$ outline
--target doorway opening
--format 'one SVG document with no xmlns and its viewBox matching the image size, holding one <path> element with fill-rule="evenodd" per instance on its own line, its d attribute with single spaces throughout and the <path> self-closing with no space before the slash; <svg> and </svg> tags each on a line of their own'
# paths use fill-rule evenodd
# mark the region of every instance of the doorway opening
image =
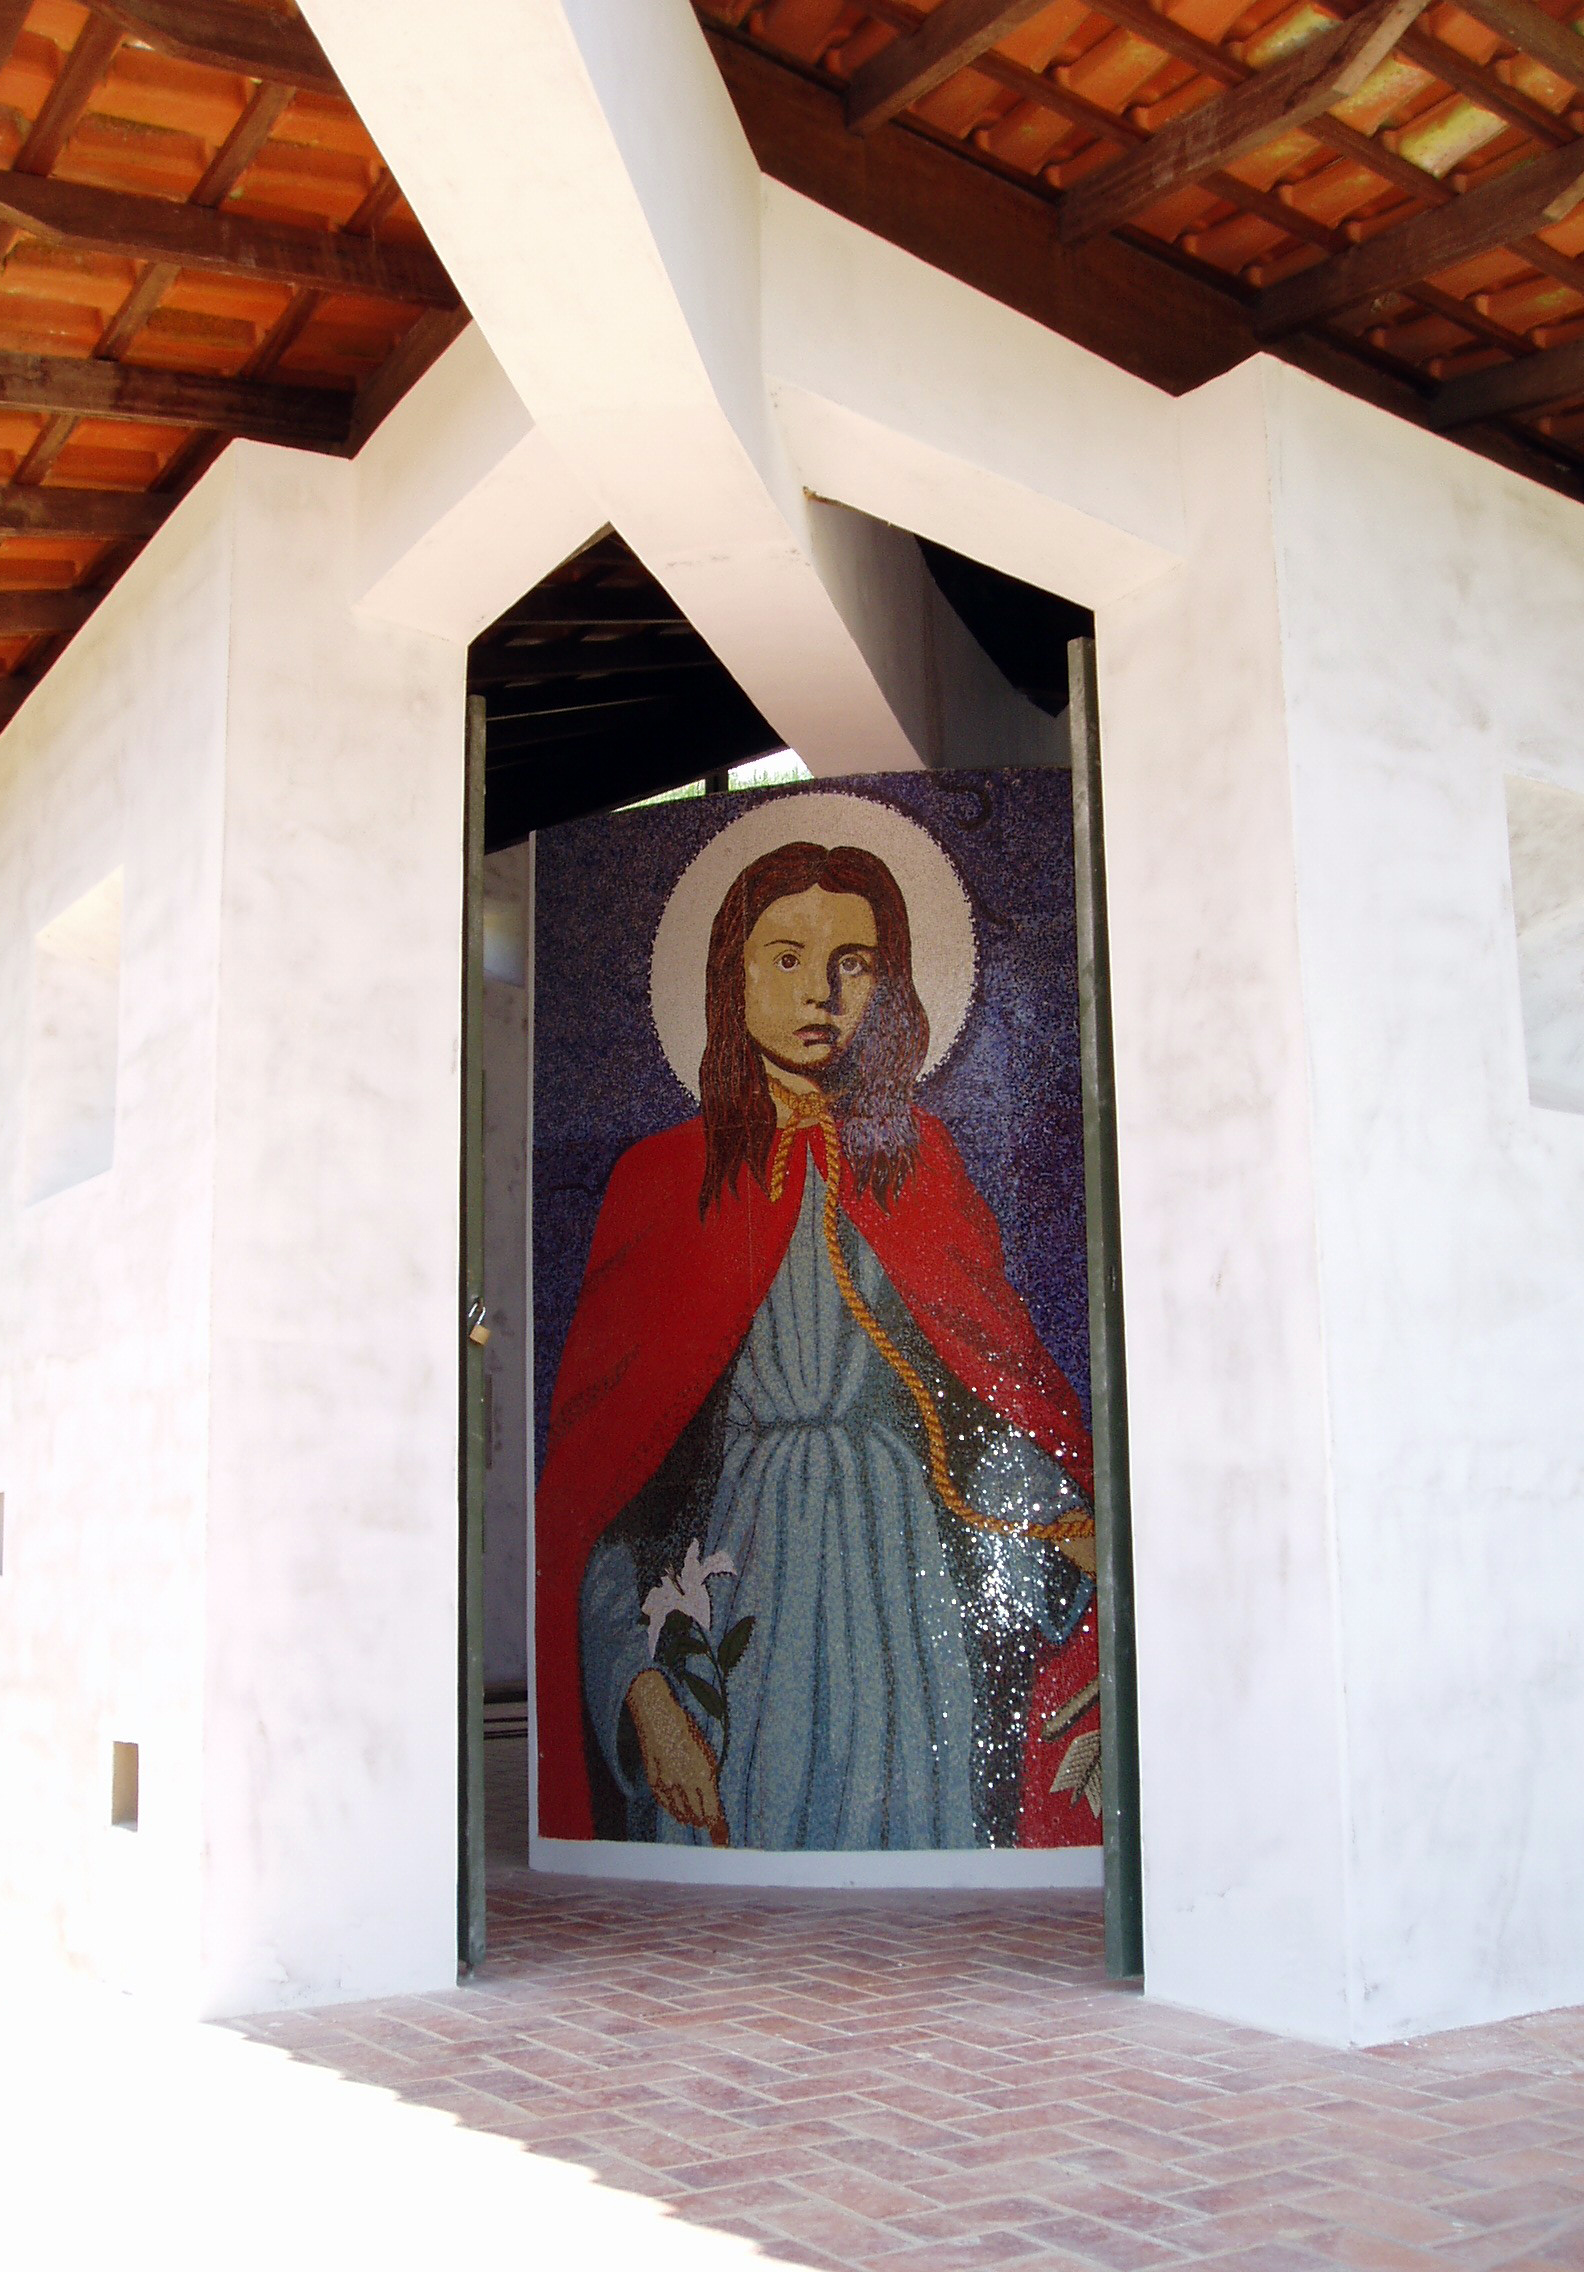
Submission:
<svg viewBox="0 0 1584 2272">
<path fill-rule="evenodd" d="M 530 1854 L 530 1699 L 535 1654 L 530 1605 L 531 1480 L 545 1435 L 543 1350 L 535 1397 L 532 1202 L 534 840 L 537 832 L 642 805 L 793 786 L 809 775 L 621 540 L 608 531 L 514 606 L 474 644 L 471 660 L 480 855 L 472 893 L 477 987 L 470 1053 L 477 1075 L 473 1214 L 485 1340 L 464 1361 L 464 1393 L 473 1423 L 475 1524 L 464 1651 L 463 1960 L 481 1951 L 485 1884 L 527 1867 Z M 1091 620 L 1085 611 L 934 545 L 920 546 L 937 590 L 1006 682 L 1049 722 L 1049 765 L 1074 781 L 1076 992 L 1082 996 L 1084 1124 L 1077 1210 L 1085 1217 L 1095 1386 L 1098 1671 L 1048 1718 L 1051 1734 L 1081 1737 L 1055 1747 L 1070 1804 L 1104 1805 L 1108 1940 L 1115 1971 L 1137 1970 L 1138 1905 L 1131 1685 L 1131 1603 L 1110 1125 L 1096 750 Z M 724 1703 L 731 1667 L 683 1651 L 671 1671 L 705 1701 L 694 1715 L 722 1749 L 709 1702 Z M 589 1156 L 566 1170 L 574 1214 L 612 1165 Z M 1104 1777 L 1099 1733 L 1084 1738 L 1089 1705 L 1106 1720 Z"/>
</svg>

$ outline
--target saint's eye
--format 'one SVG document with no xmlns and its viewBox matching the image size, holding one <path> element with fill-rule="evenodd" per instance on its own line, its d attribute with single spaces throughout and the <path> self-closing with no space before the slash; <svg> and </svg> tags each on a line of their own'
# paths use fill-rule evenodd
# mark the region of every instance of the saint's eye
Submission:
<svg viewBox="0 0 1584 2272">
<path fill-rule="evenodd" d="M 868 968 L 867 957 L 854 953 L 841 956 L 838 965 L 839 974 L 844 977 L 854 977 L 865 974 Z"/>
<path fill-rule="evenodd" d="M 777 959 L 777 967 L 784 971 L 794 971 L 798 966 L 798 956 L 792 952 L 783 952 Z"/>
</svg>

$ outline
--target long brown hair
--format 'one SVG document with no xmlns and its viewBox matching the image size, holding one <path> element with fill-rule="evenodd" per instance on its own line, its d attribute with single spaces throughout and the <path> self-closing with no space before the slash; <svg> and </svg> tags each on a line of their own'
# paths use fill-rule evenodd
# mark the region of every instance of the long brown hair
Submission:
<svg viewBox="0 0 1584 2272">
<path fill-rule="evenodd" d="M 729 888 L 712 925 L 706 973 L 706 1042 L 699 1075 L 706 1148 L 701 1213 L 736 1184 L 745 1165 L 763 1182 L 777 1127 L 762 1060 L 747 1031 L 745 1003 L 745 945 L 763 912 L 776 901 L 814 888 L 862 897 L 873 911 L 876 928 L 875 988 L 865 1014 L 845 1053 L 826 1068 L 820 1083 L 837 1118 L 845 1161 L 858 1191 L 872 1190 L 882 1206 L 889 1206 L 911 1173 L 919 1137 L 911 1094 L 928 1049 L 929 1023 L 913 983 L 907 906 L 890 870 L 877 856 L 855 847 L 789 842 L 746 867 Z"/>
</svg>

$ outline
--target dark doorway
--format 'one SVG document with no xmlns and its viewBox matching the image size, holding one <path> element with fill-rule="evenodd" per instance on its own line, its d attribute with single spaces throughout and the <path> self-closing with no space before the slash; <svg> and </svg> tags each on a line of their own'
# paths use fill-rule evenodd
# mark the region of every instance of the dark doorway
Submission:
<svg viewBox="0 0 1584 2272">
<path fill-rule="evenodd" d="M 507 856 L 538 830 L 697 784 L 726 789 L 732 768 L 783 749 L 781 739 L 622 539 L 607 531 L 506 612 L 473 645 L 468 674 L 483 783 L 482 851 Z M 1076 804 L 1084 805 L 1079 950 L 1087 968 L 1087 1079 L 1095 1084 L 1090 1206 L 1093 1267 L 1102 1290 L 1094 1329 L 1109 1339 L 1110 1416 L 1095 1411 L 1096 1434 L 1108 1438 L 1112 1589 L 1128 1583 L 1125 1465 L 1111 1127 L 1092 616 L 1085 610 L 939 546 L 920 546 L 937 588 L 1006 680 L 1049 716 L 1067 715 Z M 501 1679 L 485 1688 L 481 1627 L 463 1647 L 469 1696 L 463 1784 L 476 1811 L 467 1847 L 481 1882 L 486 1844 L 519 1867 L 527 1860 L 527 1689 Z M 1136 1970 L 1138 1902 L 1135 1760 L 1114 1775 L 1108 1763 L 1107 1909 L 1113 1971 Z M 500 1410 L 487 1366 L 473 1361 L 465 1384 L 476 1460 L 500 1452 Z M 1131 1599 L 1111 1622 L 1126 1661 L 1108 1682 L 1108 1713 L 1116 1739 L 1131 1745 Z M 483 1571 L 482 1484 L 473 1476 L 473 1568 L 463 1594 L 478 1625 Z M 480 860 L 472 932 L 477 969 L 492 968 L 485 934 L 490 875 Z M 482 1079 L 470 1083 L 475 1119 L 469 1142 L 481 1159 L 486 1106 Z M 475 1886 L 471 1951 L 476 1954 L 483 1909 Z M 469 1186 L 473 1208 L 483 1209 L 482 1177 Z"/>
</svg>

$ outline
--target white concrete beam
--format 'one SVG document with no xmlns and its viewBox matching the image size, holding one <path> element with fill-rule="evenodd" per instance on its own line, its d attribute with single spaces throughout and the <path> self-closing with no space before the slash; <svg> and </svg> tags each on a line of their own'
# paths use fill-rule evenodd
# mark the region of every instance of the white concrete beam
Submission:
<svg viewBox="0 0 1584 2272">
<path fill-rule="evenodd" d="M 1098 607 L 1154 581 L 1180 559 L 1185 547 L 1177 404 L 1165 394 L 778 183 L 764 181 L 764 358 L 773 401 L 800 478 L 807 490 L 916 532 L 1081 604 Z"/>
<path fill-rule="evenodd" d="M 452 18 L 438 47 L 429 0 L 310 0 L 306 12 L 501 364 L 564 465 L 662 583 L 772 723 L 817 771 L 906 767 L 921 756 L 900 720 L 910 701 L 911 670 L 896 684 L 835 595 L 851 585 L 850 543 L 870 555 L 883 540 L 837 528 L 816 533 L 766 397 L 760 349 L 760 175 L 687 0 L 479 0 Z"/>
<path fill-rule="evenodd" d="M 356 459 L 356 559 L 353 581 L 361 611 L 465 645 L 527 590 L 599 532 L 604 520 L 602 509 L 534 422 L 475 325 L 449 348 L 379 427 Z"/>
</svg>

